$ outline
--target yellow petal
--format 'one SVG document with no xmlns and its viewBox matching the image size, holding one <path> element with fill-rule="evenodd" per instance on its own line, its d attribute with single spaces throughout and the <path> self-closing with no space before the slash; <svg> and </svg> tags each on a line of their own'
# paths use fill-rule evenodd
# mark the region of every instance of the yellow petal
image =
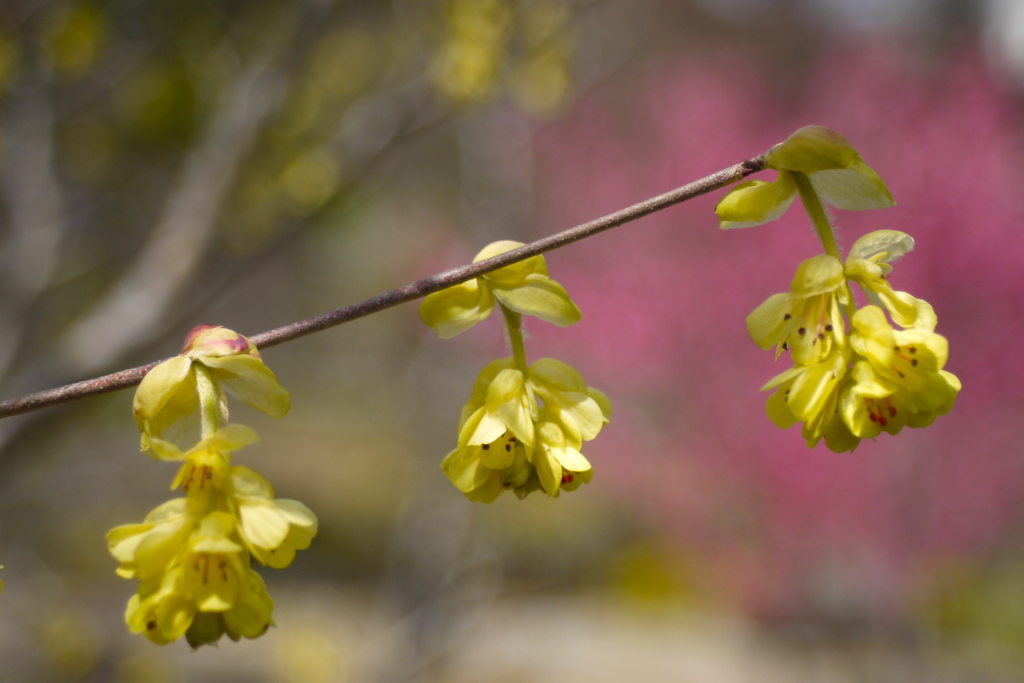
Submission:
<svg viewBox="0 0 1024 683">
<path fill-rule="evenodd" d="M 881 432 L 881 426 L 877 420 L 872 420 L 869 412 L 867 399 L 883 399 L 893 394 L 893 389 L 882 382 L 866 360 L 856 362 L 851 372 L 853 383 L 844 390 L 840 405 L 841 416 L 851 435 L 860 438 L 873 438 Z"/>
<path fill-rule="evenodd" d="M 129 601 L 125 616 L 126 623 L 133 632 L 141 633 L 152 642 L 159 644 L 169 644 L 185 633 L 192 621 L 195 614 L 195 602 L 183 591 L 181 566 L 167 573 L 158 589 L 144 595 L 142 590 Z"/>
<path fill-rule="evenodd" d="M 597 403 L 586 394 L 572 393 L 563 393 L 558 395 L 557 407 L 559 420 L 564 423 L 573 423 L 579 435 L 582 440 L 591 440 L 596 437 L 605 423 L 603 411 Z"/>
<path fill-rule="evenodd" d="M 159 364 L 149 371 L 140 384 L 135 394 L 133 404 L 133 413 L 137 426 L 144 436 L 158 436 L 164 432 L 169 425 L 194 412 L 198 404 L 194 380 L 191 373 L 191 360 L 181 356 L 177 356 Z M 143 450 L 148 449 L 148 439 L 143 438 Z"/>
<path fill-rule="evenodd" d="M 203 440 L 197 448 L 219 451 L 233 451 L 248 445 L 257 443 L 261 440 L 254 430 L 246 426 L 238 424 L 229 424 L 220 429 L 208 438 Z"/>
<path fill-rule="evenodd" d="M 564 469 L 577 473 L 581 473 L 591 470 L 591 465 L 587 459 L 577 450 L 569 447 L 552 451 L 554 455 Z"/>
<path fill-rule="evenodd" d="M 502 436 L 508 428 L 500 415 L 488 411 L 486 407 L 481 407 L 467 420 L 460 431 L 458 442 L 461 447 L 477 446 L 491 443 Z"/>
<path fill-rule="evenodd" d="M 780 428 L 787 429 L 797 422 L 797 419 L 789 408 L 786 395 L 785 390 L 781 388 L 770 396 L 766 403 L 766 412 L 771 421 Z"/>
<path fill-rule="evenodd" d="M 833 169 L 846 169 L 859 158 L 856 152 L 841 134 L 835 131 L 819 125 L 810 125 L 798 129 L 784 141 L 772 147 L 765 155 L 767 165 L 773 168 L 801 172 L 807 174 Z"/>
<path fill-rule="evenodd" d="M 440 338 L 447 339 L 457 335 L 488 317 L 493 307 L 493 298 L 487 287 L 482 286 L 479 279 L 474 279 L 429 295 L 423 299 L 419 307 L 419 314 L 423 323 L 435 331 Z"/>
<path fill-rule="evenodd" d="M 871 360 L 873 365 L 877 367 L 891 367 L 893 357 L 893 349 L 896 344 L 892 329 L 889 325 L 882 310 L 875 306 L 866 306 L 855 313 L 851 321 L 852 332 L 850 339 L 851 346 L 857 353 Z"/>
<path fill-rule="evenodd" d="M 560 391 L 585 392 L 587 388 L 586 384 L 579 372 L 564 362 L 551 358 L 542 358 L 533 363 L 528 370 L 528 379 L 535 383 L 541 383 L 551 390 Z"/>
<path fill-rule="evenodd" d="M 151 417 L 161 410 L 171 398 L 180 385 L 185 382 L 188 377 L 192 361 L 180 355 L 158 364 L 147 373 L 139 385 L 134 398 L 133 407 L 134 414 L 146 417 Z"/>
<path fill-rule="evenodd" d="M 558 326 L 568 326 L 580 321 L 581 313 L 560 284 L 543 275 L 532 274 L 509 286 L 494 286 L 493 291 L 494 297 L 507 308 L 524 315 L 529 315 Z"/>
<path fill-rule="evenodd" d="M 279 512 L 271 501 L 250 499 L 240 502 L 238 508 L 239 519 L 245 539 L 251 544 L 267 550 L 276 548 L 282 544 L 288 535 L 290 526 L 288 522 Z"/>
<path fill-rule="evenodd" d="M 500 439 L 492 444 L 485 444 L 480 446 L 479 461 L 486 467 L 493 470 L 500 470 L 512 465 L 515 456 L 512 442 L 505 441 L 503 444 L 501 439 Z"/>
<path fill-rule="evenodd" d="M 892 263 L 914 248 L 914 239 L 909 235 L 900 231 L 890 230 L 878 230 L 866 234 L 860 238 L 852 245 L 847 259 L 847 263 L 859 259 L 872 260 L 876 262 Z"/>
<path fill-rule="evenodd" d="M 763 350 L 767 350 L 777 345 L 788 333 L 788 327 L 792 326 L 788 318 L 792 305 L 792 296 L 788 293 L 779 293 L 770 297 L 746 317 L 746 324 L 748 333 L 754 342 Z"/>
<path fill-rule="evenodd" d="M 534 424 L 532 414 L 522 400 L 513 400 L 500 405 L 499 412 L 502 420 L 507 427 L 524 445 L 531 447 L 534 443 Z"/>
<path fill-rule="evenodd" d="M 148 438 L 148 445 L 151 452 L 147 454 L 155 458 L 163 460 L 181 460 L 185 458 L 184 454 L 178 446 L 171 442 L 152 436 Z"/>
<path fill-rule="evenodd" d="M 933 331 L 937 323 L 937 317 L 932 306 L 928 302 L 917 298 L 905 292 L 898 292 L 889 287 L 883 287 L 874 292 L 877 296 L 879 301 L 889 312 L 894 322 L 898 325 L 905 328 L 911 327 Z"/>
<path fill-rule="evenodd" d="M 241 589 L 231 609 L 221 615 L 225 631 L 231 639 L 236 641 L 241 637 L 252 639 L 261 636 L 273 623 L 272 616 L 273 602 L 266 590 L 263 580 L 255 571 L 247 570 L 241 580 Z"/>
<path fill-rule="evenodd" d="M 819 171 L 809 176 L 811 183 L 821 199 L 831 205 L 844 210 L 863 210 L 887 208 L 895 206 L 895 202 L 884 183 L 870 167 L 858 160 L 851 168 Z"/>
<path fill-rule="evenodd" d="M 836 416 L 829 424 L 825 431 L 824 436 L 826 446 L 835 453 L 853 452 L 860 443 L 861 438 L 853 434 L 847 427 L 843 420 Z"/>
<path fill-rule="evenodd" d="M 482 465 L 478 457 L 474 457 L 475 449 L 462 448 L 452 451 L 442 462 L 441 468 L 445 474 L 460 491 L 467 493 L 476 489 L 482 485 L 493 472 Z"/>
<path fill-rule="evenodd" d="M 543 489 L 548 495 L 556 496 L 561 483 L 562 473 L 562 467 L 558 461 L 553 457 L 548 449 L 541 449 L 534 455 L 534 462 L 540 483 Z"/>
<path fill-rule="evenodd" d="M 224 634 L 224 628 L 222 616 L 223 612 L 204 612 L 200 611 L 195 614 L 185 634 L 186 640 L 194 650 L 204 645 L 215 645 Z"/>
<path fill-rule="evenodd" d="M 267 480 L 255 471 L 245 466 L 235 466 L 230 469 L 230 480 L 233 494 L 240 498 L 256 498 L 269 500 L 273 498 L 273 488 Z"/>
<path fill-rule="evenodd" d="M 580 472 L 573 472 L 571 480 L 563 482 L 560 487 L 560 491 L 573 491 L 583 484 L 589 483 L 592 479 L 593 473 L 592 469 Z"/>
<path fill-rule="evenodd" d="M 805 298 L 816 295 L 833 292 L 845 283 L 843 264 L 837 258 L 824 254 L 820 254 L 803 261 L 798 267 L 791 283 L 791 292 L 795 297 Z"/>
<path fill-rule="evenodd" d="M 486 398 L 486 406 L 490 412 L 496 412 L 499 406 L 521 395 L 524 390 L 524 374 L 516 369 L 510 368 L 500 371 L 489 385 Z"/>
<path fill-rule="evenodd" d="M 235 528 L 235 521 L 229 513 L 222 511 L 213 511 L 204 517 L 198 530 L 194 532 L 190 543 L 193 550 L 197 552 L 214 553 L 232 553 L 242 550 L 241 546 L 229 538 Z"/>
<path fill-rule="evenodd" d="M 722 229 L 742 228 L 765 224 L 778 218 L 790 207 L 796 195 L 796 186 L 790 174 L 784 171 L 780 171 L 777 178 L 772 182 L 757 180 L 746 181 L 738 185 L 722 198 L 715 208 Z"/>
<path fill-rule="evenodd" d="M 294 529 L 298 531 L 294 541 L 297 548 L 301 550 L 309 547 L 312 538 L 316 536 L 318 529 L 318 518 L 307 506 L 299 501 L 288 499 L 275 499 L 275 504 L 280 512 Z"/>
<path fill-rule="evenodd" d="M 504 267 L 483 276 L 488 282 L 491 287 L 514 287 L 521 283 L 530 275 L 548 276 L 547 266 L 543 256 L 537 255 Z M 507 240 L 502 240 L 490 244 L 480 251 L 472 261 L 476 263 L 523 246 L 523 243 Z"/>
<path fill-rule="evenodd" d="M 481 371 L 478 375 L 474 383 L 469 400 L 466 405 L 467 408 L 473 406 L 470 414 L 485 403 L 490 386 L 501 371 L 514 368 L 514 360 L 511 358 L 502 358 L 489 362 Z"/>
<path fill-rule="evenodd" d="M 606 423 L 610 422 L 612 410 L 610 399 L 601 391 L 591 387 L 587 387 L 587 392 L 590 397 L 595 400 L 602 412 L 604 421 Z"/>
<path fill-rule="evenodd" d="M 192 530 L 192 521 L 186 516 L 187 500 L 180 498 L 161 504 L 147 516 L 144 523 L 118 526 L 107 533 L 108 547 L 111 553 L 121 564 L 118 574 L 127 578 L 138 576 L 142 578 L 159 576 L 178 553 L 183 550 L 185 541 Z"/>
<path fill-rule="evenodd" d="M 290 408 L 290 393 L 280 386 L 273 372 L 258 358 L 248 355 L 240 354 L 236 355 L 215 357 L 204 357 L 198 360 L 211 369 L 213 378 L 228 394 L 276 419 L 283 417 Z"/>
<path fill-rule="evenodd" d="M 802 372 L 794 378 L 788 397 L 788 406 L 799 421 L 811 422 L 821 417 L 823 413 L 827 413 L 827 405 L 834 396 L 838 383 L 845 371 L 846 358 L 840 353 L 833 353 L 832 357 L 810 366 L 804 367 Z"/>
<path fill-rule="evenodd" d="M 497 499 L 505 489 L 497 471 L 488 470 L 488 476 L 481 484 L 470 491 L 464 491 L 464 494 L 468 500 L 475 502 L 490 503 Z"/>
</svg>

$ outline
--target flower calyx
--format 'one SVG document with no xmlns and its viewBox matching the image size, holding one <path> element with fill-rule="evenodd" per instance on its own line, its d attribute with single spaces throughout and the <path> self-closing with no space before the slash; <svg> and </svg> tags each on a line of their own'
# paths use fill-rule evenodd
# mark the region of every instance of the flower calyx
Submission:
<svg viewBox="0 0 1024 683">
<path fill-rule="evenodd" d="M 198 432 L 200 404 L 213 402 L 220 414 L 220 422 L 226 422 L 227 394 L 275 418 L 284 417 L 290 406 L 290 394 L 281 387 L 273 373 L 264 364 L 255 346 L 244 336 L 222 327 L 199 325 L 188 334 L 181 354 L 157 365 L 146 374 L 136 392 L 133 404 L 133 414 L 141 436 L 141 450 L 150 451 L 153 439 L 183 443 L 194 442 Z M 196 373 L 206 372 L 213 386 L 209 388 Z"/>
</svg>

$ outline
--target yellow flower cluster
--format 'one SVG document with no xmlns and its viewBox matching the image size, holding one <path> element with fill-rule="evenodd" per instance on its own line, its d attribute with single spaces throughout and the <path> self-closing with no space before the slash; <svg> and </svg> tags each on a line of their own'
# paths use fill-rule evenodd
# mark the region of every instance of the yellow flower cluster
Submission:
<svg viewBox="0 0 1024 683">
<path fill-rule="evenodd" d="M 541 115 L 553 111 L 563 102 L 571 87 L 571 63 L 574 44 L 571 6 L 556 0 L 538 0 L 527 3 L 516 3 L 505 0 L 447 0 L 439 47 L 430 65 L 429 74 L 437 91 L 454 104 L 492 100 L 506 89 L 531 114 Z"/>
<path fill-rule="evenodd" d="M 564 327 L 578 321 L 581 314 L 562 286 L 550 278 L 543 257 L 535 256 L 426 297 L 420 307 L 421 320 L 443 338 L 455 336 L 488 316 L 496 303 L 503 314 L 513 357 L 491 361 L 478 376 L 459 423 L 457 447 L 442 462 L 442 471 L 469 500 L 491 503 L 506 489 L 523 498 L 537 489 L 557 498 L 561 490 L 572 491 L 591 480 L 592 467 L 580 451 L 583 441 L 594 439 L 610 418 L 611 406 L 605 394 L 587 385 L 578 372 L 565 363 L 546 357 L 527 366 L 520 319 L 524 313 Z M 478 262 L 523 245 L 502 240 L 485 247 L 473 261 Z"/>
<path fill-rule="evenodd" d="M 880 208 L 894 204 L 886 186 L 838 133 L 815 125 L 801 129 L 765 154 L 766 164 L 780 173 L 774 182 L 752 181 L 737 185 L 716 207 L 723 229 L 763 224 L 783 214 L 798 192 L 827 251 L 800 263 L 788 292 L 772 295 L 747 318 L 747 330 L 762 349 L 775 348 L 776 358 L 787 349 L 795 365 L 768 382 L 762 389 L 775 389 L 766 406 L 769 418 L 782 429 L 802 422 L 802 434 L 810 448 L 823 439 L 833 452 L 853 451 L 862 438 L 874 438 L 884 431 L 894 435 L 904 427 L 925 427 L 950 410 L 962 385 L 956 377 L 943 369 L 949 354 L 947 340 L 934 332 L 938 320 L 930 304 L 888 284 L 893 262 L 913 248 L 913 239 L 905 233 L 889 230 L 874 231 L 855 241 L 845 261 L 841 259 L 820 200 L 839 208 L 854 209 Z M 870 304 L 857 311 L 849 285 L 858 284 Z"/>
<path fill-rule="evenodd" d="M 278 418 L 288 411 L 290 397 L 264 365 L 255 347 L 243 336 L 220 327 L 198 326 L 188 335 L 182 354 L 153 368 L 144 379 L 135 395 L 134 414 L 142 435 L 142 448 L 156 459 L 182 462 L 171 489 L 180 488 L 184 496 L 157 506 L 141 524 L 122 525 L 108 532 L 108 547 L 119 564 L 118 575 L 139 579 L 138 591 L 129 601 L 125 617 L 130 629 L 161 645 L 184 636 L 193 647 L 215 642 L 225 633 L 233 640 L 259 637 L 272 623 L 273 603 L 260 576 L 250 568 L 250 558 L 277 569 L 291 564 L 297 550 L 307 548 L 317 531 L 317 518 L 303 503 L 275 498 L 270 484 L 252 469 L 231 465 L 232 452 L 259 440 L 254 431 L 242 425 L 228 425 L 226 392 Z M 185 452 L 168 435 L 185 433 L 184 424 L 197 421 L 201 439 Z"/>
</svg>

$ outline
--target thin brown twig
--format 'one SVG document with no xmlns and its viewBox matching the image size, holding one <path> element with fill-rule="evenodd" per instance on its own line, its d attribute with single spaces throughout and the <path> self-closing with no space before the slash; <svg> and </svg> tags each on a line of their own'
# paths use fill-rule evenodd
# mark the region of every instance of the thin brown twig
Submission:
<svg viewBox="0 0 1024 683">
<path fill-rule="evenodd" d="M 267 348 L 336 326 L 427 295 L 530 257 L 550 251 L 723 187 L 763 169 L 764 159 L 758 156 L 712 174 L 671 191 L 597 219 L 479 262 L 450 269 L 364 301 L 252 336 L 251 341 L 259 348 Z M 146 373 L 162 361 L 156 361 L 142 366 L 0 402 L 0 418 L 29 412 L 92 396 L 111 392 L 138 385 Z"/>
</svg>

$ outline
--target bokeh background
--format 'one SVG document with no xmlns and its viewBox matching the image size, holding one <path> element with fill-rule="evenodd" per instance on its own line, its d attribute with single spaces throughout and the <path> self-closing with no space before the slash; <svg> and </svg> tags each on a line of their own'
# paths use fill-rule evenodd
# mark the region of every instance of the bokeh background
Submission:
<svg viewBox="0 0 1024 683">
<path fill-rule="evenodd" d="M 571 329 L 528 323 L 527 356 L 562 358 L 613 399 L 614 421 L 584 450 L 596 468 L 593 483 L 559 499 L 503 497 L 491 506 L 467 503 L 437 467 L 454 442 L 458 413 L 479 368 L 505 351 L 499 322 L 492 319 L 450 342 L 435 339 L 410 304 L 266 351 L 263 357 L 293 395 L 292 413 L 278 423 L 241 405 L 232 415 L 264 438 L 235 457 L 319 513 L 320 534 L 286 571 L 264 570 L 278 626 L 261 639 L 192 652 L 184 642 L 161 648 L 128 633 L 121 615 L 135 584 L 116 577 L 103 535 L 167 500 L 175 467 L 140 455 L 128 391 L 0 421 L 0 564 L 0 679 L 7 681 L 392 681 L 995 682 L 1024 680 L 1024 318 L 1019 311 L 1024 282 L 1024 2 L 949 0 L 9 0 L 0 6 L 0 388 L 6 398 L 171 356 L 194 323 L 222 324 L 249 335 L 357 301 L 464 262 L 493 239 L 531 240 L 605 214 L 758 154 L 806 123 L 837 128 L 887 182 L 899 206 L 883 211 L 836 214 L 842 246 L 872 229 L 902 229 L 917 238 L 917 249 L 897 265 L 892 284 L 934 304 L 963 389 L 953 412 L 929 428 L 864 442 L 853 455 L 806 448 L 797 430 L 779 431 L 765 417 L 759 386 L 782 369 L 746 337 L 743 318 L 764 298 L 787 287 L 796 263 L 820 251 L 800 211 L 759 229 L 719 232 L 708 196 L 547 255 L 548 265 L 585 314 Z"/>
</svg>

